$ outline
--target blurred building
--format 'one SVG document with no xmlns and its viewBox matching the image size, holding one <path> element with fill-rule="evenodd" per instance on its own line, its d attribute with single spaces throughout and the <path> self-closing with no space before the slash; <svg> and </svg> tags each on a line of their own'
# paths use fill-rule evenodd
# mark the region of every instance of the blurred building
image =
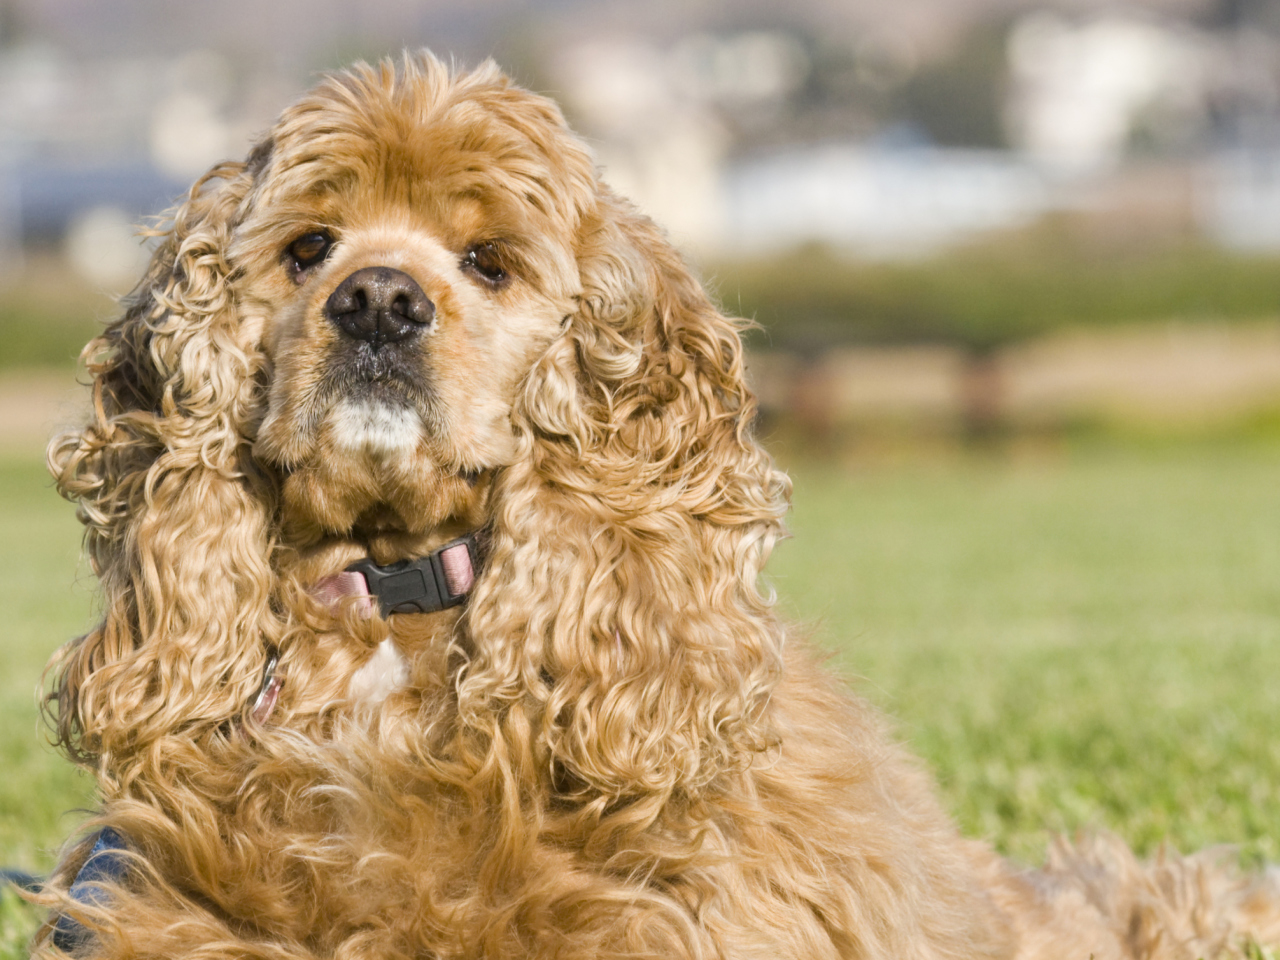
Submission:
<svg viewBox="0 0 1280 960">
<path fill-rule="evenodd" d="M 1192 184 L 1198 228 L 1225 245 L 1280 250 L 1280 7 L 1269 0 L 1169 0 L 1123 5 L 1102 0 L 807 0 L 786 6 L 752 0 L 728 6 L 705 0 L 601 3 L 588 0 L 491 0 L 467 7 L 405 0 L 279 0 L 271 5 L 222 0 L 196 6 L 153 0 L 0 0 L 0 249 L 11 264 L 23 247 L 65 248 L 90 275 L 126 274 L 129 256 L 108 253 L 138 220 L 161 211 L 216 159 L 235 157 L 319 68 L 424 44 L 469 63 L 492 51 L 525 83 L 555 94 L 596 148 L 607 177 L 669 228 L 677 241 L 709 255 L 766 254 L 811 242 L 863 256 L 913 256 L 1036 216 L 1125 195 L 1149 175 Z"/>
<path fill-rule="evenodd" d="M 77 57 L 45 41 L 23 41 L 0 49 L 0 238 L 11 259 L 18 248 L 64 248 L 77 267 L 94 281 L 106 285 L 135 274 L 143 251 L 134 226 L 166 210 L 194 179 L 219 160 L 242 155 L 253 131 L 270 123 L 261 97 L 244 97 L 226 58 L 206 49 L 175 55 Z M 266 85 L 280 91 L 284 83 Z"/>
<path fill-rule="evenodd" d="M 1066 12 L 1047 6 L 978 25 L 931 62 L 920 62 L 920 44 L 875 29 L 823 38 L 797 28 L 694 36 L 665 46 L 637 39 L 603 45 L 595 38 L 567 52 L 555 77 L 577 119 L 598 139 L 605 172 L 688 245 L 719 255 L 762 254 L 820 241 L 866 257 L 924 254 L 979 232 L 1018 225 L 1052 209 L 1072 209 L 1141 189 L 1142 170 L 1162 184 L 1175 166 L 1194 187 L 1199 227 L 1222 244 L 1280 250 L 1280 112 L 1280 41 L 1238 11 L 1224 19 L 1116 9 Z M 1168 195 L 1171 210 L 1187 203 L 1177 191 Z"/>
<path fill-rule="evenodd" d="M 982 231 L 1028 223 L 1048 209 L 1053 199 L 1049 183 L 1033 165 L 1010 153 L 905 145 L 870 146 L 838 142 L 775 151 L 742 159 L 726 167 L 721 176 L 723 220 L 718 224 L 716 253 L 758 256 L 817 242 L 867 257 L 900 257 L 927 254 Z"/>
</svg>

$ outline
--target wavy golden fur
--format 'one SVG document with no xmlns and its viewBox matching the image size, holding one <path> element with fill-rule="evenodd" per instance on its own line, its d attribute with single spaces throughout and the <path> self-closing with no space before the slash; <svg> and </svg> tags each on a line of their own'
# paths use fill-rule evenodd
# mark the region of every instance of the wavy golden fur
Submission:
<svg viewBox="0 0 1280 960">
<path fill-rule="evenodd" d="M 1243 955 L 1250 938 L 1280 943 L 1280 898 L 1268 879 L 1240 879 L 1202 856 L 1143 864 L 1107 837 L 1058 848 L 1044 871 L 1019 873 L 982 844 L 961 839 L 935 801 L 928 778 L 893 742 L 876 712 L 823 675 L 777 617 L 759 576 L 788 509 L 789 483 L 754 439 L 737 321 L 722 317 L 657 228 L 601 183 L 589 154 L 550 101 L 515 87 L 492 65 L 456 74 L 426 54 L 333 75 L 285 113 L 245 162 L 214 167 L 179 206 L 124 314 L 86 351 L 94 388 L 92 422 L 49 449 L 60 492 L 77 503 L 103 596 L 103 622 L 59 653 L 51 702 L 61 745 L 99 776 L 103 805 L 90 826 L 110 825 L 128 840 L 128 873 L 93 903 L 67 896 L 94 836 L 71 845 L 43 901 L 95 932 L 78 950 L 93 957 L 310 958 L 1182 958 Z M 465 607 L 441 613 L 368 618 L 317 603 L 308 588 L 364 554 L 383 562 L 420 555 L 463 532 L 485 530 L 486 562 Z M 372 266 L 410 276 L 435 311 L 429 326 L 378 352 L 347 337 L 325 310 L 343 279 Z M 407 663 L 407 681 L 366 696 L 355 682 L 390 637 Z M 262 723 L 250 709 L 273 651 L 285 683 L 279 707 Z M 35 949 L 56 955 L 47 927 Z"/>
</svg>

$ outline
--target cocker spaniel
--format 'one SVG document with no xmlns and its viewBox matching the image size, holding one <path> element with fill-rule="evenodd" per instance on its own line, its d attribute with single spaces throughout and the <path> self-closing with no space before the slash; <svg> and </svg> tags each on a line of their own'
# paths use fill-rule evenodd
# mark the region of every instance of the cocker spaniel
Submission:
<svg viewBox="0 0 1280 960">
<path fill-rule="evenodd" d="M 788 508 L 789 483 L 754 438 L 738 323 L 721 315 L 659 230 L 601 183 L 590 154 L 550 101 L 516 87 L 492 65 L 457 73 L 425 54 L 333 75 L 289 109 L 246 160 L 211 169 L 177 210 L 125 312 L 87 350 L 94 410 L 84 430 L 54 440 L 49 457 L 61 493 L 76 502 L 102 592 L 103 622 L 58 654 L 50 702 L 61 746 L 98 775 L 102 807 L 41 896 L 53 911 L 35 950 L 107 958 L 843 958 L 1185 958 L 1244 955 L 1252 942 L 1280 944 L 1280 895 L 1267 877 L 1241 878 L 1201 856 L 1142 863 L 1112 838 L 1059 846 L 1043 871 L 1021 872 L 955 831 L 922 771 L 892 740 L 877 712 L 824 675 L 779 619 L 759 578 Z"/>
</svg>

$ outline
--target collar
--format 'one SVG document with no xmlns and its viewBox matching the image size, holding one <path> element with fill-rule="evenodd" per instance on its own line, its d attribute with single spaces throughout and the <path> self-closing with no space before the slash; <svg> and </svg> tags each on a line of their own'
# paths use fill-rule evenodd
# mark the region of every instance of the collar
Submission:
<svg viewBox="0 0 1280 960">
<path fill-rule="evenodd" d="M 308 592 L 334 614 L 344 601 L 351 600 L 361 617 L 372 618 L 377 611 L 385 618 L 394 613 L 433 613 L 456 606 L 465 601 L 474 583 L 481 558 L 481 550 L 476 534 L 472 533 L 452 541 L 423 557 L 381 566 L 367 557 L 353 563 L 341 572 L 322 578 Z M 255 722 L 265 723 L 273 713 L 284 681 L 277 671 L 278 654 L 272 649 L 265 668 L 262 683 L 250 710 Z"/>
<path fill-rule="evenodd" d="M 321 579 L 310 590 L 311 595 L 333 611 L 343 600 L 353 597 L 362 616 L 372 617 L 376 609 L 384 618 L 394 613 L 432 613 L 461 604 L 468 596 L 480 564 L 480 548 L 475 533 L 454 540 L 421 558 L 406 560 L 383 566 L 366 557 L 353 563 L 341 572 Z"/>
</svg>

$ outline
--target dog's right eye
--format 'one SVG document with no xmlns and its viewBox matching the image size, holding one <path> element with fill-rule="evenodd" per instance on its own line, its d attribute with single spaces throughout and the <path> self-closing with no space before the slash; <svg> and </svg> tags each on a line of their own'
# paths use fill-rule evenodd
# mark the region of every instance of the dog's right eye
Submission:
<svg viewBox="0 0 1280 960">
<path fill-rule="evenodd" d="M 332 236 L 326 231 L 315 231 L 303 235 L 294 240 L 286 250 L 286 260 L 293 269 L 296 277 L 300 277 L 302 273 L 324 261 L 330 252 L 334 242 Z"/>
</svg>

